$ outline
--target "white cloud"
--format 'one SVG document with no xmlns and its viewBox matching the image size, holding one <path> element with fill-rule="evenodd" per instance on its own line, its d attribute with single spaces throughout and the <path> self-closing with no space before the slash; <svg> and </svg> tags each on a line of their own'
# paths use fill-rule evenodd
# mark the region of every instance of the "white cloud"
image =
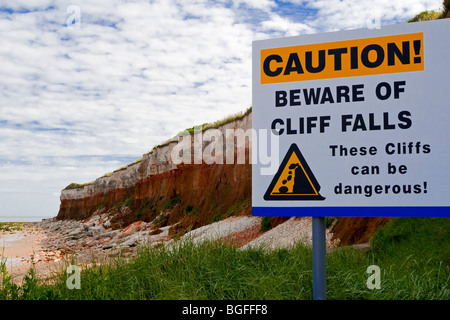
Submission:
<svg viewBox="0 0 450 320">
<path fill-rule="evenodd" d="M 397 1 L 387 0 L 368 0 L 364 1 L 352 0 L 313 0 L 301 1 L 290 1 L 296 3 L 304 3 L 309 7 L 318 10 L 317 16 L 314 21 L 310 21 L 311 25 L 323 31 L 332 31 L 361 28 L 367 28 L 367 21 L 380 20 L 381 25 L 400 23 L 405 23 L 408 19 L 425 10 L 441 10 L 442 0 L 422 0 L 418 1 L 402 0 Z"/>
<path fill-rule="evenodd" d="M 279 16 L 278 14 L 270 14 L 270 20 L 263 21 L 261 24 L 261 30 L 267 32 L 271 31 L 275 33 L 278 37 L 289 36 L 295 36 L 305 34 L 314 33 L 315 29 L 304 23 L 295 22 L 288 18 Z"/>
<path fill-rule="evenodd" d="M 245 5 L 251 8 L 260 9 L 265 11 L 269 11 L 276 6 L 276 5 L 275 1 L 267 0 L 234 0 L 233 3 L 237 8 L 241 5 Z"/>
</svg>

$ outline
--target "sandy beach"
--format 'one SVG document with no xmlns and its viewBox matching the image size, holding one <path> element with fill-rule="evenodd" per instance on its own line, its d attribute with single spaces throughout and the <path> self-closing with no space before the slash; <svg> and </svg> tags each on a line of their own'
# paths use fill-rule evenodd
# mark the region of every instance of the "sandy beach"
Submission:
<svg viewBox="0 0 450 320">
<path fill-rule="evenodd" d="M 38 274 L 44 275 L 58 269 L 59 264 L 61 257 L 54 259 L 49 259 L 45 256 L 48 249 L 45 244 L 46 234 L 42 229 L 29 223 L 24 223 L 21 230 L 6 231 L 0 231 L 0 256 L 6 265 L 8 274 L 12 276 L 15 283 L 21 283 L 22 279 L 29 271 L 32 266 Z"/>
</svg>

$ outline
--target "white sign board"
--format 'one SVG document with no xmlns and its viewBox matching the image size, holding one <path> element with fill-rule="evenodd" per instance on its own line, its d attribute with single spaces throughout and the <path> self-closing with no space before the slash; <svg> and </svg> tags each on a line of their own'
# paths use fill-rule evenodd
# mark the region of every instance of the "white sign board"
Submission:
<svg viewBox="0 0 450 320">
<path fill-rule="evenodd" d="M 258 161 L 253 164 L 252 183 L 253 215 L 282 216 L 450 216 L 450 40 L 450 19 L 390 26 L 379 29 L 364 29 L 258 41 L 253 42 L 253 103 L 252 114 L 253 128 L 257 133 L 268 130 L 267 146 L 270 163 Z M 275 135 L 279 143 L 270 143 L 270 135 Z M 265 137 L 258 135 L 258 146 Z"/>
</svg>

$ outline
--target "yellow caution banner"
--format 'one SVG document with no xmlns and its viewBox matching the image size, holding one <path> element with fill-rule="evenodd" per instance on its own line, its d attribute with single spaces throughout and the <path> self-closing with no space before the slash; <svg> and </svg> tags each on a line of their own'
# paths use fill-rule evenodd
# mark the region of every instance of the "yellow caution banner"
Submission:
<svg viewBox="0 0 450 320">
<path fill-rule="evenodd" d="M 261 84 L 279 83 L 299 81 L 371 75 L 406 72 L 423 71 L 424 65 L 423 32 L 343 41 L 313 44 L 278 48 L 262 49 L 261 53 L 260 80 Z"/>
</svg>

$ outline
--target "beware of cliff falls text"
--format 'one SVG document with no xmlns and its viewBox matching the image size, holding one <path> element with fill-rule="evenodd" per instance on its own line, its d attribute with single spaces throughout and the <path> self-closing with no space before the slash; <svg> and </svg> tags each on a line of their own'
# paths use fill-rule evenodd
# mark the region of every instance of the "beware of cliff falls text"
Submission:
<svg viewBox="0 0 450 320">
<path fill-rule="evenodd" d="M 413 113 L 408 110 L 402 110 L 394 114 L 389 111 L 377 113 L 373 112 L 365 113 L 346 113 L 336 117 L 325 115 L 294 118 L 275 118 L 271 124 L 271 131 L 277 135 L 299 135 L 326 134 L 328 129 L 333 127 L 342 133 L 354 132 L 407 130 L 413 127 Z M 357 84 L 350 86 L 343 85 L 332 88 L 326 87 L 296 89 L 285 91 L 280 90 L 275 91 L 274 104 L 275 108 L 299 108 L 310 105 L 318 108 L 322 105 L 346 102 L 365 102 L 365 84 Z M 337 144 L 327 145 L 330 158 L 339 158 L 339 157 L 368 159 L 382 153 L 397 159 L 399 155 L 420 155 L 425 157 L 432 152 L 431 144 L 421 141 L 391 141 L 381 145 L 361 145 L 357 146 Z M 336 184 L 333 190 L 335 194 L 354 194 L 369 197 L 379 194 L 414 194 L 427 193 L 428 181 L 422 181 L 415 184 L 357 185 L 347 185 L 340 182 Z M 349 170 L 352 175 L 356 176 L 379 175 L 383 173 L 402 176 L 407 175 L 408 169 L 406 165 L 388 162 L 382 165 L 378 164 L 351 166 Z M 407 86 L 407 82 L 403 80 L 391 83 L 381 81 L 374 89 L 374 95 L 381 101 L 392 99 L 400 99 Z M 289 196 L 289 193 L 280 193 L 277 197 L 271 190 L 272 194 L 266 194 L 265 200 L 312 200 L 320 199 L 319 195 L 303 196 Z M 313 187 L 312 183 L 305 179 L 304 188 Z"/>
</svg>

